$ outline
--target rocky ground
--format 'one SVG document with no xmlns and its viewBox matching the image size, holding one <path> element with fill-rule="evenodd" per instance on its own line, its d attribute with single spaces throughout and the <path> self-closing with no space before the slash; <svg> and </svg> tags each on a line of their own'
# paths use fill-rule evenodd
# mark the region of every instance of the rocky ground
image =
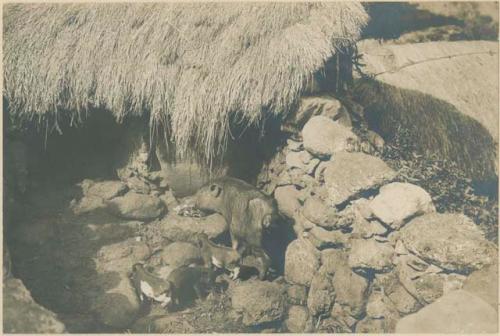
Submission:
<svg viewBox="0 0 500 336">
<path fill-rule="evenodd" d="M 374 154 L 383 149 L 383 140 L 374 132 L 364 141 L 351 131 L 343 105 L 330 97 L 307 100 L 308 107 L 316 106 L 312 117 L 263 169 L 258 180 L 258 186 L 276 198 L 280 211 L 286 220 L 277 224 L 282 229 L 267 234 L 267 241 L 283 249 L 269 252 L 274 259 L 273 271 L 267 281 L 260 281 L 250 275 L 236 282 L 223 273 L 217 278 L 217 286 L 206 299 L 178 312 L 169 313 L 158 306 L 141 305 L 129 280 L 132 264 L 142 261 L 160 277 L 165 277 L 174 269 L 200 258 L 200 250 L 193 244 L 196 233 L 204 232 L 215 241 L 228 244 L 227 223 L 217 214 L 201 217 L 181 216 L 178 212 L 180 202 L 172 194 L 168 183 L 157 174 L 130 167 L 120 172 L 120 180 L 97 181 L 85 180 L 75 186 L 30 194 L 26 202 L 27 210 L 9 234 L 14 276 L 4 283 L 5 331 L 38 332 L 177 332 L 181 333 L 212 332 L 474 332 L 497 330 L 497 246 L 486 239 L 478 226 L 462 214 L 438 213 L 430 195 L 420 187 L 409 183 L 393 182 L 399 174 Z M 21 315 L 29 317 L 39 329 L 35 330 L 17 319 Z M 293 229 L 290 240 L 283 235 L 288 228 Z"/>
<path fill-rule="evenodd" d="M 368 142 L 362 141 L 346 127 L 319 114 L 310 119 L 298 137 L 299 141 L 288 140 L 288 144 L 269 165 L 266 172 L 261 175 L 260 186 L 277 199 L 281 212 L 294 219 L 294 229 L 298 238 L 287 247 L 284 276 L 288 283 L 299 288 L 306 294 L 302 303 L 290 306 L 285 324 L 291 332 L 395 332 L 476 332 L 497 330 L 497 302 L 484 302 L 484 297 L 497 298 L 497 290 L 491 285 L 486 296 L 466 285 L 476 277 L 480 277 L 484 283 L 496 284 L 498 273 L 497 267 L 498 250 L 496 245 L 485 239 L 483 232 L 468 218 L 461 214 L 451 213 L 437 213 L 431 197 L 423 188 L 409 183 L 392 182 L 398 174 L 376 156 L 370 156 L 380 149 L 384 141 L 373 135 Z M 330 115 L 342 115 L 340 104 L 323 102 L 316 104 Z M 472 313 L 466 308 L 472 301 L 480 313 Z"/>
<path fill-rule="evenodd" d="M 460 213 L 443 212 L 444 207 L 426 190 L 412 183 L 380 158 L 385 145 L 379 134 L 369 130 L 361 136 L 354 128 L 353 108 L 329 96 L 303 98 L 297 114 L 291 122 L 295 132 L 263 168 L 257 180 L 257 186 L 276 199 L 284 220 L 266 235 L 265 245 L 274 262 L 272 272 L 265 282 L 250 274 L 236 282 L 223 273 L 217 277 L 217 285 L 204 301 L 198 301 L 183 310 L 169 313 L 158 305 L 140 304 L 129 278 L 133 263 L 143 262 L 159 276 L 165 278 L 174 269 L 200 258 L 199 250 L 193 243 L 196 234 L 203 232 L 219 244 L 229 244 L 227 224 L 218 214 L 201 217 L 180 215 L 177 210 L 183 200 L 174 198 L 171 188 L 180 181 L 169 181 L 145 169 L 143 152 L 113 180 L 84 180 L 75 185 L 45 183 L 14 200 L 12 189 L 27 190 L 22 144 L 7 146 L 13 153 L 7 154 L 13 167 L 6 182 L 7 208 L 4 230 L 10 254 L 4 255 L 4 331 L 9 333 L 114 332 L 152 333 L 267 332 L 336 332 L 379 333 L 392 332 L 473 333 L 498 331 L 498 248 L 471 219 Z M 401 22 L 394 24 L 382 15 L 377 21 L 377 7 L 369 13 L 381 32 L 390 32 L 393 55 L 409 47 L 411 58 L 431 40 L 484 39 L 481 20 L 472 18 L 462 26 L 452 22 L 415 31 L 415 27 L 392 34 Z M 400 58 L 361 48 L 369 67 L 379 62 L 377 56 L 394 66 Z M 408 16 L 392 15 L 392 19 L 412 22 L 413 5 L 397 4 Z M 490 102 L 470 99 L 462 104 L 476 113 L 478 105 Z M 485 119 L 484 127 L 492 127 L 491 120 L 497 120 L 497 109 L 490 109 L 493 119 Z M 417 83 L 436 92 L 425 75 Z M 491 28 L 497 41 L 498 17 Z M 391 17 L 384 4 L 373 4 Z M 392 71 L 378 78 L 402 75 Z M 463 97 L 467 90 L 457 90 L 457 97 Z M 448 99 L 449 89 L 441 98 Z M 449 71 L 439 65 L 436 70 Z M 449 101 L 456 105 L 456 96 Z"/>
</svg>

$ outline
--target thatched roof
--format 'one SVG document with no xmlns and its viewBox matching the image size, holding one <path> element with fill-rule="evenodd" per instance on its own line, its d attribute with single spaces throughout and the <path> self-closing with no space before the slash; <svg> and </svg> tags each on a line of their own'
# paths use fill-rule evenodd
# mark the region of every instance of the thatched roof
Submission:
<svg viewBox="0 0 500 336">
<path fill-rule="evenodd" d="M 478 121 L 488 130 L 493 138 L 498 142 L 499 136 L 499 93 L 498 72 L 499 68 L 498 47 L 498 42 L 486 41 L 477 41 L 433 42 L 398 45 L 387 43 L 382 44 L 373 40 L 365 40 L 358 44 L 358 48 L 363 55 L 363 61 L 366 65 L 363 70 L 367 74 L 374 75 L 378 80 L 401 88 L 419 91 L 444 100 L 452 104 L 460 111 Z"/>
<path fill-rule="evenodd" d="M 229 134 L 229 120 L 240 120 L 245 124 L 259 125 L 266 117 L 266 113 L 283 114 L 295 103 L 309 80 L 339 48 L 357 39 L 368 17 L 360 3 L 238 3 L 82 4 L 11 4 L 4 7 L 4 96 L 8 100 L 10 113 L 19 120 L 44 120 L 50 116 L 55 123 L 66 112 L 74 122 L 82 119 L 89 106 L 111 110 L 119 121 L 127 116 L 142 115 L 149 111 L 151 126 L 170 125 L 169 135 L 176 145 L 179 156 L 186 155 L 191 147 L 202 151 L 207 159 L 222 153 Z"/>
<path fill-rule="evenodd" d="M 499 135 L 499 123 L 498 42 L 478 41 L 433 42 L 398 45 L 370 40 L 364 40 L 358 44 L 359 51 L 363 54 L 364 72 L 368 75 L 373 75 L 379 83 L 368 83 L 355 90 L 355 98 L 367 105 L 366 112 L 376 128 L 387 137 L 396 133 L 399 127 L 408 128 L 412 134 L 412 141 L 421 151 L 436 154 L 441 158 L 454 162 L 470 176 L 477 179 L 488 179 L 498 174 L 497 150 Z"/>
</svg>

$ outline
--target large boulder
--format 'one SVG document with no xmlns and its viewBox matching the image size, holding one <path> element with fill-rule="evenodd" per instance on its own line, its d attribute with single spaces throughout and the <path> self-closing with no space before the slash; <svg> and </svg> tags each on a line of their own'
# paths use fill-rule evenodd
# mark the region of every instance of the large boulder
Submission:
<svg viewBox="0 0 500 336">
<path fill-rule="evenodd" d="M 396 333 L 453 333 L 457 334 L 468 333 L 498 333 L 498 315 L 495 309 L 490 305 L 480 298 L 466 291 L 458 290 L 449 293 L 431 304 L 423 308 L 415 314 L 408 315 L 400 320 L 397 324 L 396 329 Z"/>
<path fill-rule="evenodd" d="M 142 220 L 151 220 L 159 217 L 165 212 L 165 207 L 163 203 L 159 198 L 147 195 L 135 193 L 136 192 L 129 192 L 122 196 L 114 198 L 108 202 L 109 209 L 114 214 L 122 218 Z"/>
<path fill-rule="evenodd" d="M 247 326 L 254 326 L 265 323 L 277 321 L 283 319 L 285 308 L 285 301 L 284 296 L 285 288 L 279 284 L 275 283 L 254 280 L 250 280 L 233 287 L 231 295 L 232 308 L 243 315 L 243 323 Z"/>
<path fill-rule="evenodd" d="M 314 275 L 320 266 L 320 254 L 311 243 L 304 239 L 299 238 L 289 244 L 286 251 L 284 271 L 286 280 L 290 283 L 301 285 L 310 286 Z"/>
<path fill-rule="evenodd" d="M 405 227 L 400 230 L 400 238 L 408 250 L 426 261 L 449 271 L 453 271 L 461 273 L 467 273 L 481 268 L 486 265 L 493 264 L 498 258 L 498 250 L 494 244 L 486 240 L 478 227 L 468 218 L 462 215 L 454 214 L 443 214 L 431 213 L 414 219 L 408 223 Z"/>
<path fill-rule="evenodd" d="M 9 278 L 3 282 L 3 331 L 6 333 L 19 333 L 34 334 L 43 333 L 58 334 L 66 332 L 64 324 L 58 318 L 55 314 L 35 302 L 21 280 L 13 278 Z"/>
<path fill-rule="evenodd" d="M 369 270 L 379 272 L 384 272 L 389 270 L 393 267 L 392 260 L 394 254 L 394 250 L 390 245 L 390 244 L 378 242 L 372 239 L 367 240 L 363 239 L 353 239 L 351 242 L 351 250 L 349 256 L 349 266 L 354 269 L 358 269 Z"/>
<path fill-rule="evenodd" d="M 393 229 L 397 229 L 403 225 L 406 220 L 412 217 L 426 213 L 435 211 L 431 196 L 425 190 L 418 186 L 408 183 L 393 182 L 380 188 L 380 192 L 368 205 L 374 216 Z"/>
<path fill-rule="evenodd" d="M 474 294 L 490 304 L 496 309 L 498 310 L 498 264 L 494 264 L 477 271 L 473 272 L 465 281 L 462 289 Z"/>
<path fill-rule="evenodd" d="M 356 141 L 357 137 L 350 129 L 331 119 L 323 116 L 315 116 L 308 121 L 302 130 L 302 135 L 305 149 L 315 156 L 322 157 L 328 157 L 335 153 L 346 150 L 350 144 Z"/>
<path fill-rule="evenodd" d="M 334 158 L 328 162 L 323 171 L 323 176 L 328 192 L 331 205 L 338 205 L 352 198 L 362 192 L 379 186 L 395 177 L 395 172 L 384 162 L 379 158 L 362 153 L 353 153 L 341 152 L 336 154 Z"/>
</svg>

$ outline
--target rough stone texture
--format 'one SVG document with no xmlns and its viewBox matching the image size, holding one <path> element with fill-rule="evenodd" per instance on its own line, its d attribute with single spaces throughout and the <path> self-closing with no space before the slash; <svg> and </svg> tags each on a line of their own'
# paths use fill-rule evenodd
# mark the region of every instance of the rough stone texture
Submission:
<svg viewBox="0 0 500 336">
<path fill-rule="evenodd" d="M 449 274 L 439 274 L 444 278 L 443 289 L 443 293 L 446 294 L 452 291 L 458 290 L 463 288 L 463 284 L 465 281 L 467 277 L 464 275 L 453 273 Z"/>
<path fill-rule="evenodd" d="M 220 214 L 215 214 L 200 218 L 184 217 L 171 213 L 161 220 L 156 221 L 147 225 L 146 229 L 148 235 L 159 236 L 174 241 L 179 241 L 194 242 L 197 234 L 200 233 L 205 233 L 211 240 L 218 237 L 228 230 L 228 226 L 224 218 Z"/>
<path fill-rule="evenodd" d="M 97 257 L 95 261 L 96 265 L 96 270 L 103 273 L 107 272 L 130 273 L 133 265 L 149 256 L 150 251 L 147 245 L 143 242 L 139 242 L 132 238 L 119 242 L 101 247 L 97 253 Z"/>
<path fill-rule="evenodd" d="M 290 168 L 298 168 L 304 170 L 302 171 L 306 171 L 308 163 L 311 161 L 312 157 L 307 151 L 302 151 L 298 152 L 290 151 L 286 156 L 286 163 L 289 169 Z"/>
<path fill-rule="evenodd" d="M 151 188 L 149 184 L 143 179 L 138 177 L 139 176 L 134 176 L 127 178 L 125 182 L 130 190 L 132 190 L 137 193 L 142 194 L 148 194 L 151 192 Z"/>
<path fill-rule="evenodd" d="M 13 278 L 9 278 L 3 282 L 3 331 L 6 333 L 27 333 L 31 334 L 42 333 L 62 333 L 66 332 L 64 324 L 60 322 L 55 314 L 35 302 L 21 280 Z"/>
<path fill-rule="evenodd" d="M 83 191 L 86 196 L 92 196 L 99 197 L 105 200 L 109 200 L 115 197 L 123 195 L 128 189 L 126 185 L 119 181 L 111 181 L 95 182 L 88 180 L 84 180 L 81 184 Z"/>
<path fill-rule="evenodd" d="M 394 333 L 395 328 L 397 321 L 397 317 L 378 319 L 374 319 L 366 316 L 363 320 L 359 321 L 356 325 L 355 332 L 358 333 L 378 334 L 389 333 Z"/>
<path fill-rule="evenodd" d="M 349 256 L 349 267 L 354 268 L 371 269 L 375 271 L 383 272 L 392 268 L 392 258 L 394 254 L 394 249 L 389 244 L 376 242 L 375 240 L 353 239 L 351 242 L 351 250 Z"/>
<path fill-rule="evenodd" d="M 275 283 L 254 280 L 250 280 L 237 285 L 232 291 L 231 301 L 234 310 L 243 314 L 243 323 L 247 326 L 252 326 L 279 320 L 283 317 L 285 308 L 284 287 Z"/>
<path fill-rule="evenodd" d="M 367 220 L 360 215 L 356 215 L 352 225 L 352 229 L 351 236 L 354 238 L 361 238 L 368 239 L 373 237 L 377 235 L 382 235 L 387 233 L 388 229 L 381 224 L 381 223 L 376 220 Z"/>
<path fill-rule="evenodd" d="M 307 287 L 299 285 L 290 285 L 287 289 L 287 295 L 290 302 L 291 303 L 295 305 L 306 305 L 307 297 Z"/>
<path fill-rule="evenodd" d="M 329 273 L 333 275 L 340 268 L 344 267 L 347 263 L 348 258 L 348 254 L 342 250 L 338 249 L 326 249 L 321 251 L 321 263 L 322 267 Z"/>
<path fill-rule="evenodd" d="M 196 331 L 194 327 L 187 322 L 185 317 L 180 313 L 172 313 L 174 314 L 162 315 L 148 315 L 137 320 L 133 325 L 130 330 L 133 333 L 137 334 L 156 333 L 160 334 L 189 333 L 195 333 Z"/>
<path fill-rule="evenodd" d="M 129 278 L 126 273 L 118 273 L 117 275 L 119 283 L 109 290 L 105 290 L 104 294 L 97 296 L 92 304 L 92 311 L 97 316 L 101 323 L 114 328 L 125 328 L 131 325 L 139 315 L 140 303 L 135 290 L 132 286 Z"/>
<path fill-rule="evenodd" d="M 342 330 L 347 330 L 345 331 L 350 332 L 352 331 L 352 327 L 356 324 L 357 320 L 356 318 L 352 317 L 350 312 L 348 312 L 348 307 L 340 305 L 337 301 L 333 307 L 330 314 L 331 318 L 332 318 L 337 321 Z"/>
<path fill-rule="evenodd" d="M 93 196 L 84 196 L 78 201 L 75 199 L 71 201 L 70 206 L 71 211 L 76 215 L 80 215 L 91 212 L 96 210 L 103 209 L 107 208 L 107 204 L 101 197 Z"/>
<path fill-rule="evenodd" d="M 290 243 L 287 248 L 285 258 L 285 270 L 284 272 L 286 280 L 290 283 L 301 285 L 310 286 L 313 277 L 320 265 L 320 254 L 311 243 L 303 239 L 299 238 Z"/>
<path fill-rule="evenodd" d="M 299 200 L 299 196 L 300 192 L 293 186 L 287 186 L 279 187 L 275 189 L 274 196 L 277 202 L 279 210 L 282 214 L 291 218 L 294 217 L 295 212 L 299 209 L 300 205 Z"/>
<path fill-rule="evenodd" d="M 454 214 L 443 214 L 431 213 L 414 219 L 401 229 L 400 237 L 407 249 L 429 263 L 433 263 L 442 268 L 450 271 L 465 272 L 470 272 L 495 262 L 498 258 L 498 250 L 494 244 L 486 240 L 478 227 L 468 218 L 462 215 Z"/>
<path fill-rule="evenodd" d="M 338 230 L 330 231 L 324 229 L 320 227 L 313 227 L 309 232 L 308 239 L 317 249 L 321 250 L 327 248 L 336 247 L 340 247 L 346 245 L 348 241 L 348 235 L 343 233 Z"/>
<path fill-rule="evenodd" d="M 173 242 L 164 248 L 159 254 L 163 265 L 167 265 L 173 268 L 176 268 L 182 266 L 186 266 L 196 261 L 201 259 L 200 252 L 199 248 L 189 243 L 183 242 Z"/>
<path fill-rule="evenodd" d="M 408 292 L 404 287 L 398 284 L 395 287 L 389 295 L 388 293 L 388 297 L 394 305 L 399 312 L 404 315 L 412 313 L 416 311 L 422 307 L 419 302 L 411 295 Z"/>
<path fill-rule="evenodd" d="M 478 271 L 473 272 L 465 281 L 463 285 L 463 289 L 479 297 L 491 305 L 498 311 L 498 264 L 495 263 Z"/>
<path fill-rule="evenodd" d="M 381 187 L 379 194 L 368 204 L 374 216 L 394 229 L 398 229 L 404 224 L 405 220 L 418 215 L 436 211 L 430 196 L 425 190 L 418 186 L 412 184 L 395 182 Z"/>
<path fill-rule="evenodd" d="M 303 143 L 298 141 L 295 141 L 291 139 L 287 139 L 287 144 L 288 148 L 290 151 L 299 152 L 303 150 Z"/>
<path fill-rule="evenodd" d="M 303 125 L 314 116 L 321 116 L 325 117 L 329 119 L 337 119 L 345 114 L 345 109 L 340 102 L 336 99 L 332 97 L 326 97 L 311 96 L 307 97 L 302 97 L 300 100 L 300 104 L 295 115 L 294 114 L 295 123 L 299 126 Z"/>
<path fill-rule="evenodd" d="M 334 158 L 328 162 L 323 173 L 324 180 L 329 194 L 329 199 L 332 205 L 338 205 L 348 200 L 361 192 L 378 186 L 394 178 L 395 172 L 384 162 L 380 159 L 376 157 L 361 153 L 353 153 L 341 152 L 336 154 Z"/>
<path fill-rule="evenodd" d="M 311 314 L 315 316 L 329 312 L 335 301 L 335 291 L 333 287 L 332 276 L 322 266 L 314 276 L 312 280 L 307 300 L 307 306 Z"/>
<path fill-rule="evenodd" d="M 110 223 L 100 224 L 94 222 L 86 224 L 85 226 L 88 230 L 88 240 L 103 242 L 104 243 L 112 241 L 122 240 L 132 236 L 139 236 L 139 232 L 143 225 L 143 222 L 139 221 L 122 221 L 118 222 L 114 222 Z"/>
<path fill-rule="evenodd" d="M 394 315 L 398 315 L 397 311 L 395 307 L 391 301 L 383 292 L 379 291 L 375 291 L 371 293 L 371 294 L 368 300 L 366 308 L 366 316 L 377 319 L 382 318 L 386 318 L 390 317 Z"/>
<path fill-rule="evenodd" d="M 336 296 L 336 302 L 343 306 L 345 311 L 352 316 L 361 316 L 364 311 L 368 287 L 368 281 L 363 277 L 353 272 L 347 263 L 347 260 L 345 260 L 335 268 L 335 273 L 333 279 L 333 286 Z"/>
<path fill-rule="evenodd" d="M 289 308 L 288 313 L 288 317 L 285 322 L 285 325 L 289 332 L 295 333 L 299 333 L 306 332 L 308 328 L 309 313 L 306 307 L 294 305 Z"/>
<path fill-rule="evenodd" d="M 463 290 L 451 292 L 414 314 L 409 315 L 403 318 L 397 323 L 396 330 L 397 333 L 494 333 L 498 332 L 498 315 L 494 308 L 480 298 Z"/>
<path fill-rule="evenodd" d="M 324 116 L 317 116 L 312 118 L 307 122 L 302 130 L 302 134 L 304 145 L 307 151 L 316 156 L 323 157 L 327 157 L 333 154 L 347 149 L 349 143 L 356 140 L 357 136 L 348 128 Z"/>
<path fill-rule="evenodd" d="M 426 303 L 430 303 L 436 300 L 444 294 L 444 284 L 446 281 L 445 277 L 435 274 L 424 274 L 418 278 L 413 281 L 418 297 L 425 301 Z"/>
<path fill-rule="evenodd" d="M 164 213 L 165 209 L 163 202 L 159 198 L 128 191 L 124 196 L 114 198 L 108 202 L 109 208 L 113 213 L 122 218 L 142 220 L 150 220 L 159 217 Z"/>
<path fill-rule="evenodd" d="M 302 209 L 302 213 L 307 219 L 316 224 L 323 227 L 328 228 L 334 228 L 337 221 L 338 215 L 336 209 L 327 205 L 327 204 L 318 197 L 308 197 L 306 200 Z"/>
<path fill-rule="evenodd" d="M 138 317 L 140 306 L 135 290 L 131 285 L 129 275 L 134 264 L 145 259 L 150 253 L 148 246 L 143 242 L 139 242 L 134 239 L 129 239 L 124 241 L 102 247 L 97 253 L 96 264 L 96 270 L 99 276 L 95 280 L 98 288 L 96 289 L 99 294 L 92 301 L 91 310 L 99 320 L 102 323 L 114 328 L 124 328 L 129 326 Z M 92 296 L 96 294 L 88 293 Z"/>
<path fill-rule="evenodd" d="M 294 221 L 293 228 L 297 236 L 303 236 L 303 232 L 306 231 L 310 230 L 315 227 L 316 227 L 316 225 L 310 221 L 301 214 L 301 212 L 296 212 L 294 217 L 293 218 Z"/>
</svg>

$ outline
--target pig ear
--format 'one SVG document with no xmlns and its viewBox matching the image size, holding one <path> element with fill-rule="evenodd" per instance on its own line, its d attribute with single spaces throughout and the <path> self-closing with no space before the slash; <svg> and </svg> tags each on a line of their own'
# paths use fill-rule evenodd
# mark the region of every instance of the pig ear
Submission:
<svg viewBox="0 0 500 336">
<path fill-rule="evenodd" d="M 222 189 L 219 185 L 215 184 L 211 184 L 209 190 L 210 188 L 210 193 L 215 197 L 219 197 L 222 191 Z"/>
</svg>

